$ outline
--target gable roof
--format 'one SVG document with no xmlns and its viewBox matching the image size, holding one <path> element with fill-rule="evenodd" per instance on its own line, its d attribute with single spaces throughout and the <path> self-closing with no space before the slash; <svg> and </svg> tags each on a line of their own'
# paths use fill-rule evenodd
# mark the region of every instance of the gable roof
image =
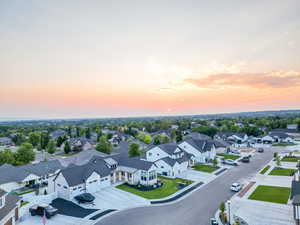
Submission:
<svg viewBox="0 0 300 225">
<path fill-rule="evenodd" d="M 174 153 L 177 148 L 181 149 L 176 145 L 178 144 L 172 143 L 165 143 L 167 144 L 163 144 L 156 146 L 158 147 L 165 152 L 170 155 L 174 154 Z"/>
<path fill-rule="evenodd" d="M 17 203 L 22 199 L 16 195 L 11 194 L 7 194 L 5 197 L 5 204 L 0 210 L 0 221 L 10 213 L 17 205 Z"/>
<path fill-rule="evenodd" d="M 60 164 L 58 160 L 53 160 L 45 162 L 41 162 L 34 164 L 30 164 L 22 166 L 13 166 L 8 164 L 4 164 L 4 165 L 0 167 L 0 184 L 3 184 L 13 182 L 20 182 L 24 180 L 28 175 L 33 174 L 37 175 L 38 176 L 44 176 L 48 174 L 53 173 L 58 170 L 63 168 L 61 164 Z"/>
<path fill-rule="evenodd" d="M 191 138 L 188 138 L 181 142 L 186 142 L 192 146 L 196 149 L 201 152 L 204 152 L 211 151 L 211 149 L 214 145 L 214 141 L 212 140 L 203 140 Z"/>
<path fill-rule="evenodd" d="M 169 157 L 166 157 L 159 160 L 162 160 L 166 163 L 172 167 L 176 164 L 177 161 Z M 159 161 L 158 159 L 157 161 Z"/>
<path fill-rule="evenodd" d="M 286 138 L 291 137 L 291 136 L 285 133 L 281 132 L 270 132 L 270 134 L 269 135 L 273 137 Z"/>
</svg>

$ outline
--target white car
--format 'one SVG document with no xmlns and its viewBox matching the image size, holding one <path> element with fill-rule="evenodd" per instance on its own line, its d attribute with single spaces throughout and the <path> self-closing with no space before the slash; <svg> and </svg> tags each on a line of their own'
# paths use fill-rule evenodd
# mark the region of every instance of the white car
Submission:
<svg viewBox="0 0 300 225">
<path fill-rule="evenodd" d="M 242 189 L 242 185 L 238 183 L 233 183 L 230 188 L 232 191 L 238 192 Z"/>
</svg>

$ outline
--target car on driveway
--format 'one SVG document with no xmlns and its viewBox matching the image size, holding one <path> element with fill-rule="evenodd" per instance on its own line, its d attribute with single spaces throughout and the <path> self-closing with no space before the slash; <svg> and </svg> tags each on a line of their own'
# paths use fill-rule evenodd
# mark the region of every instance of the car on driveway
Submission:
<svg viewBox="0 0 300 225">
<path fill-rule="evenodd" d="M 237 192 L 238 192 L 242 189 L 242 185 L 239 183 L 233 183 L 230 188 L 232 191 Z"/>
<path fill-rule="evenodd" d="M 238 166 L 239 164 L 233 160 L 229 159 L 226 160 L 225 161 L 224 159 L 223 164 L 235 166 Z"/>
<path fill-rule="evenodd" d="M 211 218 L 210 221 L 210 225 L 218 225 L 218 223 L 216 219 L 215 218 Z"/>
<path fill-rule="evenodd" d="M 57 214 L 59 210 L 47 204 L 41 204 L 39 205 L 33 205 L 33 206 L 29 208 L 29 213 L 30 211 L 31 216 L 39 215 L 40 216 L 44 216 L 44 213 L 47 219 L 48 219 Z"/>
<path fill-rule="evenodd" d="M 78 203 L 92 203 L 95 199 L 95 197 L 89 193 L 85 193 L 75 196 L 75 200 L 76 199 Z"/>
</svg>

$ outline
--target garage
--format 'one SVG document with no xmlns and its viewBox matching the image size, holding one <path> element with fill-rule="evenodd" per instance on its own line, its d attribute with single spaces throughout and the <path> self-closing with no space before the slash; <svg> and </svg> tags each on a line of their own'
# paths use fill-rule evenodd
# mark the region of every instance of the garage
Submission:
<svg viewBox="0 0 300 225">
<path fill-rule="evenodd" d="M 111 184 L 109 177 L 109 176 L 105 177 L 104 177 L 100 179 L 98 190 L 106 187 L 110 186 Z"/>
</svg>

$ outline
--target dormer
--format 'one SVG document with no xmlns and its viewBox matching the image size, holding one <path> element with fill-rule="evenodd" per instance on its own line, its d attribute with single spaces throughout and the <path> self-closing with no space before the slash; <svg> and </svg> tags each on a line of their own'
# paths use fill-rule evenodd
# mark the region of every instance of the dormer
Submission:
<svg viewBox="0 0 300 225">
<path fill-rule="evenodd" d="M 118 165 L 118 162 L 112 158 L 105 158 L 104 160 L 107 166 L 112 169 L 116 169 Z"/>
</svg>

